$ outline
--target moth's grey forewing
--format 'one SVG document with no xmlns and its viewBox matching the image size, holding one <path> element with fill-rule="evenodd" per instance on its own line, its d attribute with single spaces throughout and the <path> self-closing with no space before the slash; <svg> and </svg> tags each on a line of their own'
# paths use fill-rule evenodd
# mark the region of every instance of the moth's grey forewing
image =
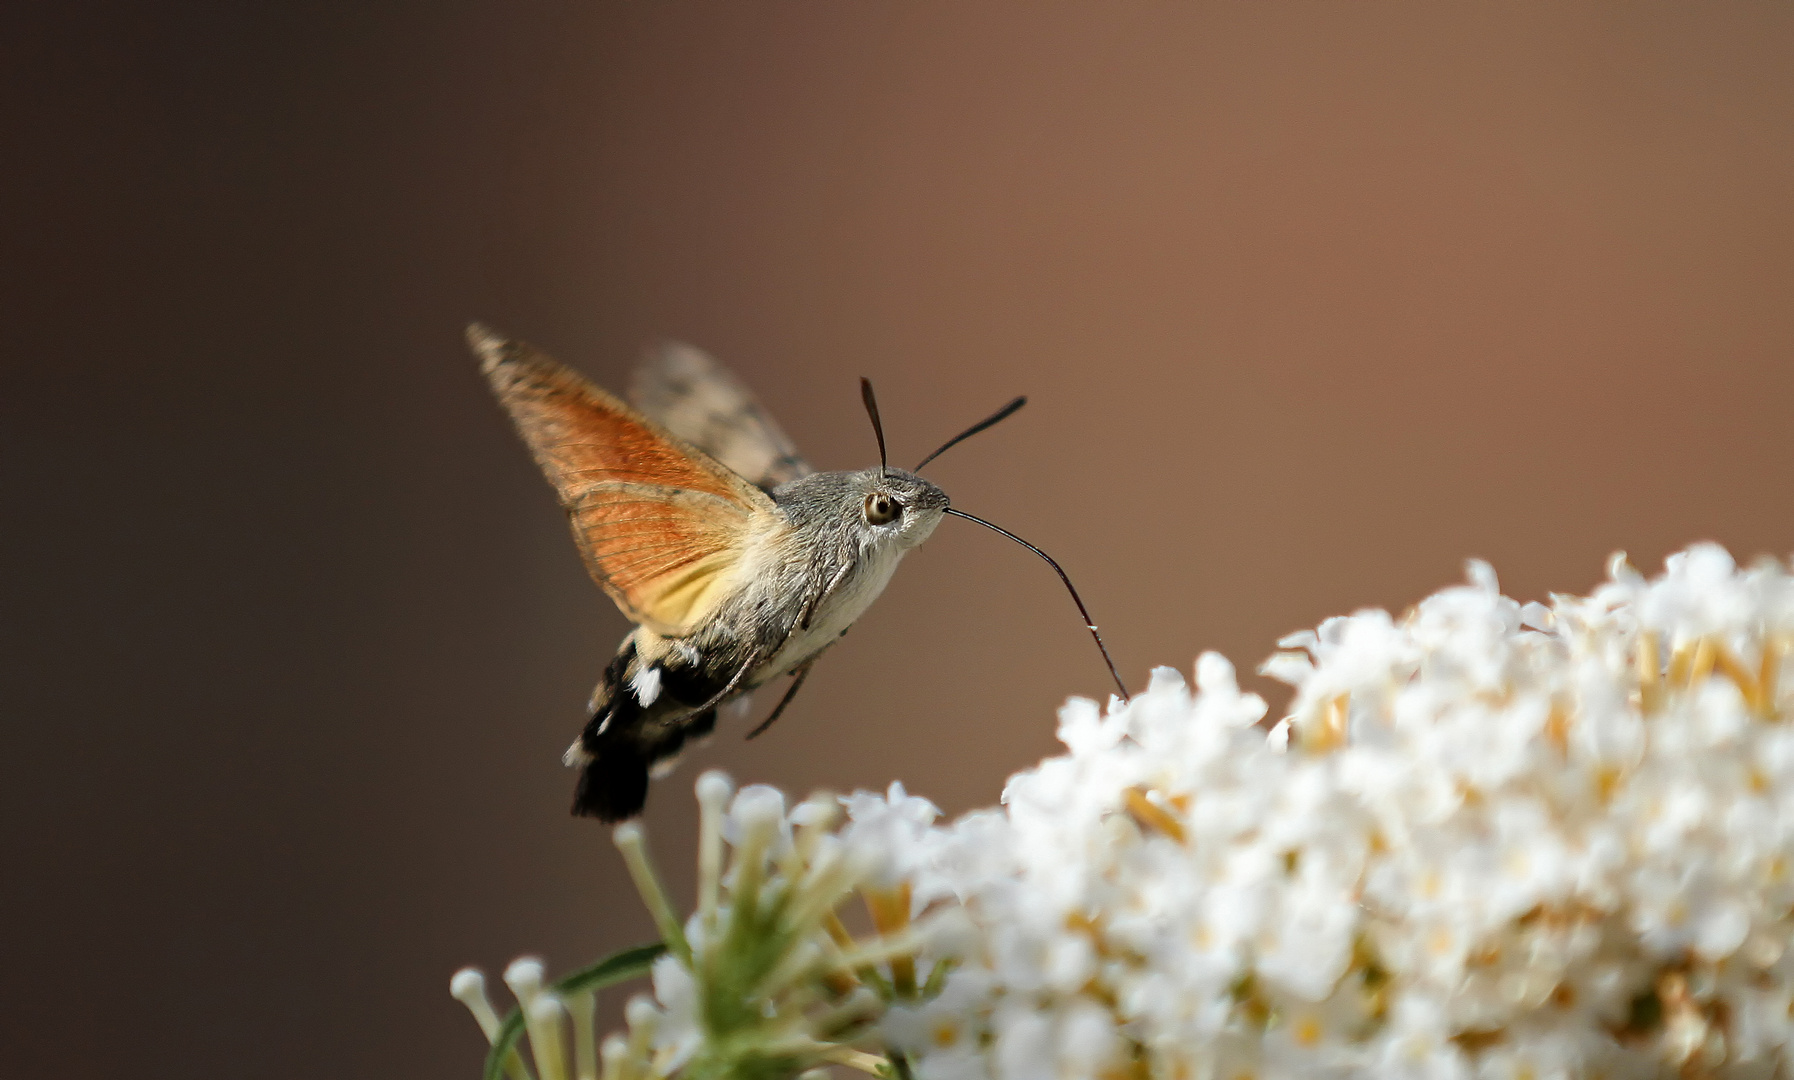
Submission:
<svg viewBox="0 0 1794 1080">
<path fill-rule="evenodd" d="M 788 481 L 810 474 L 814 470 L 797 454 L 795 446 L 744 385 L 717 361 L 692 345 L 666 341 L 649 349 L 634 378 L 629 397 L 639 410 L 677 436 L 689 442 L 766 492 Z"/>
</svg>

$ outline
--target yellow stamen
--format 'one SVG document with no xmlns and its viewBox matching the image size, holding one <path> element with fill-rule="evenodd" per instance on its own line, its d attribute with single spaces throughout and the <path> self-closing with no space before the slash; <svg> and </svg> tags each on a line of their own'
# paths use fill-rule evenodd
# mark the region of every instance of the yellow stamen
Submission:
<svg viewBox="0 0 1794 1080">
<path fill-rule="evenodd" d="M 1141 788 L 1133 787 L 1122 792 L 1128 813 L 1144 828 L 1155 828 L 1181 844 L 1185 839 L 1184 827 L 1169 811 L 1150 800 Z"/>
<path fill-rule="evenodd" d="M 1717 651 L 1716 642 L 1710 637 L 1703 637 L 1696 643 L 1688 674 L 1688 686 L 1693 687 L 1709 678 L 1714 668 Z"/>
<path fill-rule="evenodd" d="M 854 942 L 853 936 L 835 912 L 830 911 L 825 918 L 824 926 L 837 945 L 844 948 L 852 946 Z"/>
<path fill-rule="evenodd" d="M 1693 642 L 1685 642 L 1675 648 L 1670 658 L 1666 680 L 1668 688 L 1681 688 L 1687 685 L 1689 672 L 1692 665 L 1694 646 Z"/>
<path fill-rule="evenodd" d="M 1100 937 L 1101 927 L 1093 917 L 1083 911 L 1073 911 L 1066 916 L 1065 925 L 1068 930 L 1087 934 L 1095 938 Z"/>
<path fill-rule="evenodd" d="M 1764 711 L 1761 696 L 1761 688 L 1756 675 L 1749 671 L 1731 651 L 1722 645 L 1715 645 L 1714 664 L 1717 670 L 1737 686 L 1748 708 L 1754 713 L 1760 714 Z"/>
<path fill-rule="evenodd" d="M 825 983 L 836 992 L 845 994 L 859 983 L 854 974 L 869 977 L 875 973 L 866 968 L 856 969 L 852 974 L 836 962 L 823 976 Z M 844 952 L 857 949 L 858 944 L 837 913 L 831 910 L 824 917 L 822 921 L 824 928 L 837 947 Z"/>
<path fill-rule="evenodd" d="M 862 894 L 875 928 L 881 935 L 894 933 L 908 926 L 910 922 L 911 888 L 908 882 L 902 882 L 894 890 L 864 889 Z"/>
<path fill-rule="evenodd" d="M 1551 704 L 1551 712 L 1545 716 L 1545 741 L 1556 747 L 1559 754 L 1568 754 L 1570 749 L 1570 711 L 1554 701 Z"/>
<path fill-rule="evenodd" d="M 1758 681 L 1765 716 L 1772 718 L 1776 715 L 1776 701 L 1781 661 L 1788 643 L 1783 635 L 1775 635 L 1765 640 L 1760 661 L 1760 669 Z"/>
<path fill-rule="evenodd" d="M 905 881 L 892 890 L 863 889 L 862 894 L 876 930 L 882 937 L 904 930 L 909 926 L 912 895 L 910 884 Z M 890 965 L 893 987 L 903 996 L 913 995 L 916 989 L 914 961 L 909 955 L 891 958 Z"/>
<path fill-rule="evenodd" d="M 1344 745 L 1347 741 L 1347 721 L 1349 713 L 1350 694 L 1341 694 L 1327 701 L 1321 708 L 1317 725 L 1303 725 L 1303 745 L 1310 750 L 1326 752 Z"/>
<path fill-rule="evenodd" d="M 1478 1053 L 1502 1042 L 1506 1037 L 1506 1031 L 1500 1028 L 1485 1030 L 1467 1030 L 1450 1037 L 1450 1041 L 1457 1044 L 1470 1053 Z"/>
<path fill-rule="evenodd" d="M 1647 714 L 1655 711 L 1661 703 L 1662 690 L 1661 677 L 1662 670 L 1657 635 L 1651 631 L 1642 631 L 1636 639 L 1634 648 L 1636 673 L 1640 685 L 1641 708 Z"/>
<path fill-rule="evenodd" d="M 1595 778 L 1598 799 L 1603 803 L 1609 802 L 1620 786 L 1624 774 L 1618 768 L 1610 767 L 1601 767 L 1596 772 Z"/>
</svg>

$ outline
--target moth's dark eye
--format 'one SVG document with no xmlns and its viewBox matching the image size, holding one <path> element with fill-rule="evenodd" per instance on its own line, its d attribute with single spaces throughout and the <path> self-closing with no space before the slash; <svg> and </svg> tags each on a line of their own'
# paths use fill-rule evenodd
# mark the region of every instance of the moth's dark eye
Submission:
<svg viewBox="0 0 1794 1080">
<path fill-rule="evenodd" d="M 875 492 L 867 496 L 864 503 L 864 515 L 867 522 L 872 525 L 883 525 L 895 520 L 901 515 L 903 508 L 899 502 L 889 495 L 881 492 Z"/>
</svg>

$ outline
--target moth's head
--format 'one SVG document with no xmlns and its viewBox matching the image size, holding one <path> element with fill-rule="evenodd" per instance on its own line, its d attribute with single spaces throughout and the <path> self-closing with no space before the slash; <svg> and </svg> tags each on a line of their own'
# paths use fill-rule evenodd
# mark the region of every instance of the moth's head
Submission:
<svg viewBox="0 0 1794 1080">
<path fill-rule="evenodd" d="M 950 503 L 947 495 L 938 487 L 916 474 L 897 469 L 877 467 L 850 474 L 852 481 L 848 511 L 857 515 L 856 529 L 875 544 L 890 545 L 906 550 L 920 545 L 935 530 Z"/>
<path fill-rule="evenodd" d="M 854 473 L 823 474 L 833 479 L 806 477 L 781 487 L 774 495 L 792 511 L 802 504 L 830 506 L 835 525 L 842 525 L 859 538 L 863 550 L 903 551 L 918 546 L 932 534 L 951 504 L 943 491 L 915 472 L 890 468 L 880 414 L 870 380 L 861 378 L 862 398 L 879 446 L 880 466 Z M 997 412 L 954 438 L 917 465 L 918 470 L 953 445 L 1011 415 L 1026 402 L 1019 397 Z"/>
<path fill-rule="evenodd" d="M 942 490 L 914 473 L 877 466 L 860 471 L 814 473 L 789 482 L 774 490 L 774 498 L 789 519 L 801 528 L 846 538 L 863 552 L 909 550 L 925 541 L 942 519 L 950 501 Z"/>
</svg>

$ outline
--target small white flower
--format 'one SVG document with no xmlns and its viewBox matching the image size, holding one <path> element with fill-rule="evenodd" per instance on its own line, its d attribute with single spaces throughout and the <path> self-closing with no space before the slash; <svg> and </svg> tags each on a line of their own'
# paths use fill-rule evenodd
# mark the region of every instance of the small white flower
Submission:
<svg viewBox="0 0 1794 1080">
<path fill-rule="evenodd" d="M 883 797 L 862 791 L 841 799 L 850 820 L 840 832 L 841 840 L 863 857 L 871 881 L 876 887 L 888 889 L 901 882 L 919 884 L 931 879 L 928 872 L 940 845 L 938 835 L 930 827 L 941 811 L 926 799 L 908 795 L 902 783 L 894 780 Z M 917 913 L 936 897 L 931 889 L 916 889 L 913 912 Z"/>
</svg>

